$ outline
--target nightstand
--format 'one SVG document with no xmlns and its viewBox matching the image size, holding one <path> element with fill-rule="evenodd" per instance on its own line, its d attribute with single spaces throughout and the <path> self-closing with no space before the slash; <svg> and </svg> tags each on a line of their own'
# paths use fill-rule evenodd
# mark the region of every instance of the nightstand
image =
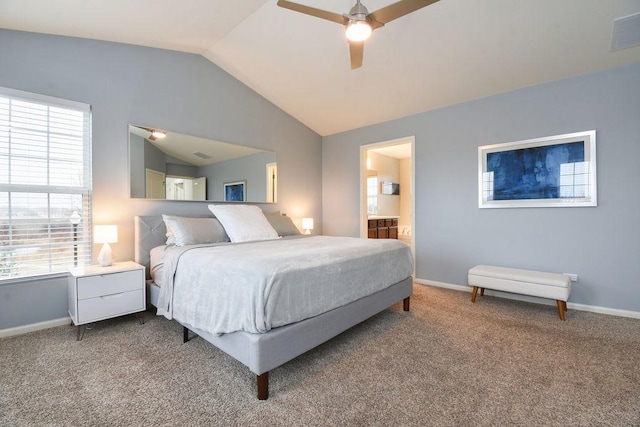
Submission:
<svg viewBox="0 0 640 427">
<path fill-rule="evenodd" d="M 146 310 L 145 289 L 145 267 L 134 262 L 119 262 L 107 267 L 103 267 L 98 265 L 71 269 L 68 284 L 68 306 L 69 314 L 73 322 L 77 327 L 77 341 L 81 340 L 84 334 L 82 326 L 89 323 L 129 314 L 140 312 Z"/>
</svg>

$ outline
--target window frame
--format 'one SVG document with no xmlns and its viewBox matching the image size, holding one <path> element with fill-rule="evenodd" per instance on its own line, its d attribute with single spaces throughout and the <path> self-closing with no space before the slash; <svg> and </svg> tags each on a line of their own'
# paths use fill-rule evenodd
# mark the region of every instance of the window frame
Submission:
<svg viewBox="0 0 640 427">
<path fill-rule="evenodd" d="M 6 177 L 0 176 L 0 207 L 7 211 L 0 213 L 1 238 L 0 249 L 8 247 L 6 261 L 0 260 L 0 285 L 63 276 L 71 267 L 91 265 L 92 255 L 92 153 L 91 108 L 89 104 L 4 87 L 0 86 L 1 109 L 0 124 L 0 162 L 4 160 L 6 167 Z M 20 179 L 19 174 L 13 175 L 12 170 L 19 160 L 27 165 L 31 158 L 46 164 L 46 172 L 36 167 L 37 175 L 42 174 L 45 183 L 32 183 L 30 177 L 25 181 L 14 183 L 11 179 Z M 21 266 L 15 267 L 16 251 L 33 249 L 34 245 L 47 257 L 45 262 L 37 259 L 23 262 Z M 44 228 L 38 230 L 40 241 L 27 233 L 32 232 L 28 223 Z M 45 214 L 21 214 L 13 211 L 23 198 L 21 209 Z M 27 109 L 21 120 L 13 121 L 14 116 L 22 107 Z M 29 120 L 40 111 L 46 111 L 46 115 L 30 124 Z M 74 169 L 80 178 L 78 183 L 72 182 Z M 80 221 L 75 221 L 70 217 L 77 212 L 80 216 Z M 82 152 L 78 155 L 72 150 L 82 146 Z M 25 177 L 33 171 L 26 167 L 29 172 L 21 171 Z M 34 203 L 29 199 L 40 199 L 40 203 Z M 10 273 L 3 273 L 2 268 L 6 268 Z M 12 244 L 13 238 L 20 242 Z M 29 137 L 38 134 L 31 141 Z"/>
<path fill-rule="evenodd" d="M 378 215 L 378 193 L 379 181 L 377 175 L 371 175 L 367 177 L 367 215 Z M 370 180 L 374 181 L 376 182 L 371 183 Z M 373 205 L 374 209 L 370 209 Z"/>
</svg>

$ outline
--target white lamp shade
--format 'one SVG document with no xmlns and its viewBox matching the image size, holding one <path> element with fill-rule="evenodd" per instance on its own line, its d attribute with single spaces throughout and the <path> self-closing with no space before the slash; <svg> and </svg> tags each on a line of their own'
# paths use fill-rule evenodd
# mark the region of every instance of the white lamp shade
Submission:
<svg viewBox="0 0 640 427">
<path fill-rule="evenodd" d="M 118 241 L 117 226 L 115 225 L 98 225 L 94 227 L 94 243 L 115 243 Z"/>
<path fill-rule="evenodd" d="M 302 221 L 302 227 L 305 231 L 306 230 L 305 234 L 310 234 L 310 230 L 314 228 L 313 219 L 314 218 L 303 218 Z"/>
<path fill-rule="evenodd" d="M 118 241 L 117 230 L 117 225 L 99 225 L 94 227 L 94 243 L 103 243 L 103 245 L 97 259 L 101 266 L 111 266 L 113 261 L 112 252 L 109 243 L 115 243 Z"/>
</svg>

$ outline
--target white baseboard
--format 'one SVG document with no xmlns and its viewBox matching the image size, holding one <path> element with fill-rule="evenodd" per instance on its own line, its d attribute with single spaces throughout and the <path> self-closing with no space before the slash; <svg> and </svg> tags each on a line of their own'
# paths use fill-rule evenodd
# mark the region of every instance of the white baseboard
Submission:
<svg viewBox="0 0 640 427">
<path fill-rule="evenodd" d="M 0 338 L 10 337 L 11 336 L 20 335 L 35 331 L 61 326 L 70 325 L 71 321 L 70 317 L 66 317 L 62 318 L 46 321 L 10 328 L 0 330 Z"/>
<path fill-rule="evenodd" d="M 68 317 L 67 317 L 47 321 L 0 330 L 0 338 L 8 337 L 60 326 L 70 325 L 72 320 Z M 574 309 L 580 311 L 592 312 L 601 314 L 640 319 L 640 312 L 603 307 L 567 302 L 567 308 Z M 555 301 L 534 297 L 491 290 L 486 289 L 484 295 L 495 296 L 510 299 L 546 305 L 555 306 Z M 465 292 L 471 292 L 472 287 L 468 286 L 415 278 L 413 282 L 423 285 L 450 289 Z"/>
<path fill-rule="evenodd" d="M 581 304 L 575 303 L 567 302 L 567 308 L 583 311 L 616 316 L 640 319 L 640 312 Z M 485 289 L 485 295 L 495 296 L 509 299 L 554 306 L 556 305 L 555 301 L 547 299 L 534 297 L 523 295 Z M 419 284 L 450 289 L 459 291 L 468 292 L 472 292 L 472 286 L 460 285 L 415 278 L 414 282 Z"/>
</svg>

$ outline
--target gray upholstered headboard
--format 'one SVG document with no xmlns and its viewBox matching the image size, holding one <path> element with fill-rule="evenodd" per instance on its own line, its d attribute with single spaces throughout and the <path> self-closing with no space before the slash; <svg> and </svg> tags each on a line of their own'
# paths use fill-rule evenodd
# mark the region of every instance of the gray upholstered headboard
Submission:
<svg viewBox="0 0 640 427">
<path fill-rule="evenodd" d="M 161 215 L 155 215 L 151 216 L 134 216 L 134 261 L 146 267 L 147 280 L 150 278 L 150 251 L 155 247 L 166 244 L 166 226 Z M 211 218 L 213 216 L 206 216 Z"/>
<path fill-rule="evenodd" d="M 134 253 L 135 261 L 140 264 L 146 266 L 147 278 L 150 278 L 149 274 L 150 270 L 150 250 L 155 247 L 162 245 L 166 243 L 166 227 L 161 215 L 154 216 L 135 216 L 134 221 L 134 243 L 135 241 Z"/>
</svg>

